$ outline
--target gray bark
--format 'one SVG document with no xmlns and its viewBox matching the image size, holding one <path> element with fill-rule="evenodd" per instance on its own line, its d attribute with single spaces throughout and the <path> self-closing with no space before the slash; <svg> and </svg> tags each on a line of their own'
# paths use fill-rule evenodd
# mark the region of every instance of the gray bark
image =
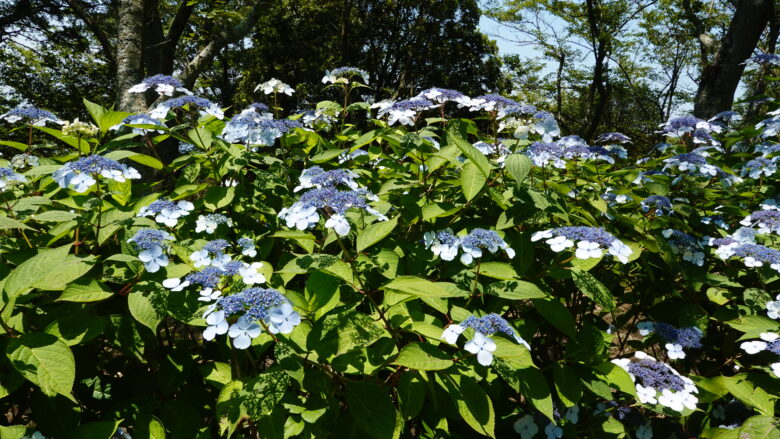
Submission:
<svg viewBox="0 0 780 439">
<path fill-rule="evenodd" d="M 143 93 L 127 93 L 128 89 L 143 80 L 143 38 L 144 0 L 118 0 L 117 5 L 118 10 L 116 55 L 117 77 L 117 97 L 118 109 L 122 111 L 137 112 L 145 111 L 146 107 Z"/>
<path fill-rule="evenodd" d="M 773 15 L 774 8 L 773 0 L 739 0 L 733 17 L 726 33 L 715 56 L 703 71 L 695 100 L 694 115 L 701 118 L 707 118 L 722 111 L 730 110 L 732 106 L 735 92 L 741 79 L 745 67 L 744 62 L 752 55 L 769 20 Z"/>
</svg>

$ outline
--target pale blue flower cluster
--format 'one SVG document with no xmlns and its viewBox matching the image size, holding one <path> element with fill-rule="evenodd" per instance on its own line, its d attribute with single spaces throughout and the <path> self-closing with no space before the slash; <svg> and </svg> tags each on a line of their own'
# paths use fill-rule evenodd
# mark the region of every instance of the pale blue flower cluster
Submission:
<svg viewBox="0 0 780 439">
<path fill-rule="evenodd" d="M 728 173 L 716 166 L 708 163 L 704 155 L 695 152 L 679 154 L 664 160 L 666 164 L 662 170 L 681 171 L 681 174 L 672 182 L 675 184 L 681 180 L 682 175 L 699 176 L 707 178 L 711 178 L 716 176 L 720 177 L 725 185 L 729 185 L 743 180 L 739 177 Z"/>
<path fill-rule="evenodd" d="M 258 287 L 252 287 L 235 294 L 219 298 L 204 314 L 207 326 L 203 334 L 204 340 L 212 340 L 218 335 L 227 333 L 232 340 L 233 346 L 238 349 L 247 349 L 251 344 L 253 339 L 259 336 L 262 331 L 261 327 L 255 322 L 262 321 L 271 334 L 289 334 L 301 321 L 300 315 L 295 311 L 287 298 L 275 289 L 266 289 Z M 239 315 L 235 323 L 229 324 L 227 319 Z"/>
<path fill-rule="evenodd" d="M 353 81 L 355 77 L 360 77 L 364 84 L 368 84 L 370 76 L 366 71 L 355 67 L 347 66 L 339 67 L 329 71 L 326 71 L 322 81 L 324 84 L 331 83 L 335 84 L 340 83 L 348 84 Z"/>
<path fill-rule="evenodd" d="M 403 125 L 414 126 L 420 112 L 437 107 L 436 105 L 428 99 L 415 97 L 410 99 L 395 102 L 380 106 L 378 113 L 378 117 L 388 116 L 388 125 L 393 125 L 396 123 Z"/>
<path fill-rule="evenodd" d="M 773 332 L 762 332 L 760 335 L 760 340 L 756 340 L 744 342 L 739 346 L 746 352 L 751 355 L 754 355 L 764 351 L 770 352 L 780 357 L 780 335 Z M 780 378 L 780 361 L 776 361 L 770 364 L 770 366 L 775 377 Z"/>
<path fill-rule="evenodd" d="M 138 258 L 143 262 L 146 270 L 152 273 L 159 271 L 160 268 L 168 265 L 169 260 L 164 251 L 167 246 L 166 241 L 170 241 L 175 239 L 173 236 L 162 230 L 150 229 L 141 229 L 132 237 L 127 241 L 133 244 L 139 252 Z"/>
<path fill-rule="evenodd" d="M 459 99 L 460 106 L 465 107 L 469 107 L 469 111 L 480 111 L 495 112 L 512 107 L 517 107 L 521 104 L 515 101 L 496 94 L 487 94 L 471 98 L 465 97 Z"/>
<path fill-rule="evenodd" d="M 332 228 L 340 236 L 346 236 L 352 228 L 344 214 L 351 209 L 360 209 L 376 217 L 380 221 L 386 221 L 388 218 L 370 206 L 368 202 L 379 200 L 376 196 L 365 189 L 359 188 L 354 179 L 358 176 L 351 171 L 339 170 L 325 171 L 318 167 L 314 167 L 304 171 L 295 190 L 308 189 L 299 199 L 289 207 L 283 208 L 279 213 L 279 218 L 285 221 L 288 227 L 300 230 L 305 230 L 318 224 L 321 212 L 326 214 L 327 219 L 325 223 L 325 228 Z M 337 185 L 347 185 L 351 190 L 343 191 L 338 189 Z"/>
<path fill-rule="evenodd" d="M 643 322 L 640 332 L 644 335 L 655 332 L 666 342 L 665 346 L 669 359 L 684 359 L 686 356 L 684 349 L 689 348 L 695 348 L 697 349 L 702 347 L 701 339 L 703 335 L 702 331 L 696 327 L 675 328 L 674 326 L 663 322 Z"/>
<path fill-rule="evenodd" d="M 26 177 L 16 172 L 12 169 L 3 167 L 0 167 L 0 192 L 4 191 L 9 186 L 14 183 L 23 183 L 27 181 Z"/>
<path fill-rule="evenodd" d="M 698 399 L 695 395 L 699 391 L 692 380 L 681 375 L 670 366 L 651 357 L 643 352 L 639 351 L 634 353 L 633 358 L 616 359 L 611 361 L 625 370 L 634 381 L 639 402 L 643 404 L 659 404 L 674 411 L 681 412 L 686 409 L 695 410 Z"/>
<path fill-rule="evenodd" d="M 76 161 L 67 163 L 53 173 L 52 178 L 63 188 L 72 187 L 76 192 L 83 193 L 87 191 L 91 186 L 97 183 L 96 178 L 99 176 L 119 182 L 124 182 L 128 179 L 138 179 L 142 176 L 133 168 L 104 157 L 95 155 L 91 155 L 82 158 Z"/>
<path fill-rule="evenodd" d="M 461 92 L 454 90 L 434 87 L 422 91 L 416 96 L 419 98 L 426 99 L 434 103 L 442 105 L 448 102 L 461 102 L 466 97 Z"/>
<path fill-rule="evenodd" d="M 651 195 L 642 201 L 640 204 L 642 211 L 648 212 L 652 209 L 655 215 L 657 216 L 670 215 L 673 211 L 673 207 L 671 201 L 667 197 L 659 195 Z"/>
<path fill-rule="evenodd" d="M 570 226 L 535 232 L 530 239 L 534 242 L 544 238 L 553 251 L 558 252 L 576 246 L 575 256 L 580 259 L 597 258 L 602 257 L 604 251 L 613 256 L 623 263 L 628 263 L 628 258 L 632 255 L 633 250 L 602 228 L 592 227 Z"/>
<path fill-rule="evenodd" d="M 467 329 L 472 328 L 475 332 L 473 338 L 463 347 L 469 352 L 477 355 L 477 359 L 480 364 L 487 366 L 491 364 L 493 360 L 493 353 L 496 349 L 496 343 L 489 337 L 498 332 L 504 333 L 530 350 L 530 345 L 511 327 L 507 321 L 497 314 L 493 313 L 480 317 L 470 316 L 460 324 L 450 324 L 442 333 L 441 339 L 447 343 L 454 345 L 462 333 Z"/>
<path fill-rule="evenodd" d="M 27 107 L 17 107 L 1 115 L 0 118 L 10 123 L 15 123 L 23 119 L 27 124 L 35 126 L 43 126 L 48 122 L 55 123 L 61 125 L 65 123 L 51 112 L 33 107 L 29 106 Z"/>
<path fill-rule="evenodd" d="M 15 169 L 20 169 L 29 167 L 32 168 L 40 165 L 40 160 L 37 156 L 27 153 L 22 153 L 13 156 L 10 161 L 11 167 Z"/>
<path fill-rule="evenodd" d="M 768 177 L 777 172 L 777 165 L 775 161 L 761 157 L 748 161 L 743 167 L 741 172 L 742 176 L 747 176 L 754 179 L 758 179 L 763 175 Z"/>
<path fill-rule="evenodd" d="M 494 231 L 476 228 L 462 238 L 454 235 L 450 229 L 434 232 L 425 232 L 424 237 L 425 248 L 430 248 L 434 255 L 446 261 L 452 261 L 458 254 L 459 250 L 463 250 L 460 259 L 463 264 L 468 265 L 472 263 L 475 258 L 480 258 L 483 254 L 483 250 L 487 250 L 491 253 L 496 253 L 499 249 L 503 249 L 511 260 L 515 255 L 514 250 Z"/>
<path fill-rule="evenodd" d="M 743 233 L 744 237 L 737 234 L 725 238 L 709 239 L 709 246 L 716 247 L 715 251 L 719 258 L 724 260 L 734 257 L 742 259 L 746 267 L 760 267 L 768 264 L 772 268 L 780 273 L 780 251 L 752 242 L 755 230 L 747 228 L 742 228 L 737 231 Z"/>
<path fill-rule="evenodd" d="M 262 145 L 269 146 L 273 145 L 276 139 L 295 128 L 299 128 L 304 125 L 298 120 L 280 119 L 274 119 L 270 113 L 264 113 L 256 111 L 259 107 L 252 107 L 245 110 L 226 124 L 221 135 L 223 139 L 231 143 L 240 143 L 248 146 L 257 145 Z"/>
<path fill-rule="evenodd" d="M 210 214 L 206 215 L 199 215 L 196 221 L 196 226 L 195 233 L 205 232 L 212 235 L 220 224 L 225 224 L 228 226 L 232 226 L 233 223 L 231 219 L 221 214 Z"/>
<path fill-rule="evenodd" d="M 679 230 L 669 229 L 664 229 L 661 234 L 666 238 L 673 251 L 677 254 L 681 254 L 683 260 L 687 261 L 699 266 L 703 266 L 705 256 L 702 248 L 698 240 L 692 236 Z"/>
<path fill-rule="evenodd" d="M 534 142 L 522 152 L 529 157 L 535 166 L 543 167 L 550 163 L 554 168 L 565 169 L 566 165 L 564 158 L 564 149 L 554 143 Z"/>
<path fill-rule="evenodd" d="M 183 83 L 179 80 L 171 76 L 159 74 L 146 78 L 140 83 L 135 85 L 128 89 L 128 93 L 143 93 L 152 88 L 157 92 L 159 96 L 173 96 L 175 91 L 181 92 L 190 95 L 191 93 L 188 89 L 184 88 Z"/>
<path fill-rule="evenodd" d="M 765 234 L 775 234 L 780 235 L 780 210 L 769 209 L 765 210 L 760 210 L 752 213 L 739 222 L 741 225 L 749 227 L 758 227 L 758 233 Z"/>
<path fill-rule="evenodd" d="M 718 133 L 722 131 L 722 127 L 718 124 L 713 123 L 691 116 L 674 117 L 665 123 L 660 125 L 663 133 L 670 137 L 680 138 L 690 136 L 694 144 L 703 144 L 716 145 L 720 144 L 711 136 L 711 133 Z"/>
<path fill-rule="evenodd" d="M 220 120 L 224 118 L 224 114 L 219 105 L 205 98 L 191 95 L 185 95 L 164 101 L 157 105 L 149 114 L 153 118 L 161 120 L 165 118 L 171 110 L 186 107 L 190 109 L 198 109 L 201 116 L 208 114 Z"/>
<path fill-rule="evenodd" d="M 175 227 L 180 217 L 188 215 L 194 208 L 193 203 L 185 200 L 181 200 L 177 202 L 170 201 L 165 199 L 158 199 L 150 204 L 141 208 L 136 216 L 142 217 L 153 216 L 157 223 L 164 224 L 169 227 Z"/>
</svg>

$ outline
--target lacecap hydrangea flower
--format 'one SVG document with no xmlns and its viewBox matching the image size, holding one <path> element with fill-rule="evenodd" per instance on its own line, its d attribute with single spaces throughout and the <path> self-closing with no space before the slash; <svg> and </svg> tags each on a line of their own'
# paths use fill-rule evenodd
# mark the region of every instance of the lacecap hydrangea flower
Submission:
<svg viewBox="0 0 780 439">
<path fill-rule="evenodd" d="M 141 208 L 136 216 L 142 217 L 153 216 L 157 223 L 164 224 L 169 227 L 175 227 L 180 217 L 188 215 L 194 208 L 193 203 L 185 200 L 181 200 L 177 202 L 170 201 L 165 199 L 158 199 L 150 204 Z"/>
<path fill-rule="evenodd" d="M 770 210 L 760 210 L 752 213 L 739 222 L 740 224 L 747 227 L 758 227 L 758 233 L 765 234 L 775 234 L 780 235 L 780 210 Z"/>
<path fill-rule="evenodd" d="M 741 174 L 743 176 L 747 176 L 754 179 L 758 179 L 763 175 L 769 177 L 777 172 L 777 166 L 776 161 L 760 157 L 751 160 L 746 163 L 742 169 Z"/>
<path fill-rule="evenodd" d="M 635 384 L 639 402 L 643 404 L 659 404 L 677 412 L 682 412 L 686 409 L 695 410 L 698 399 L 695 394 L 699 392 L 692 380 L 679 374 L 675 369 L 665 363 L 658 361 L 645 353 L 640 351 L 634 353 L 632 358 L 615 359 L 611 361 L 628 372 Z"/>
<path fill-rule="evenodd" d="M 173 236 L 162 230 L 150 229 L 141 229 L 131 238 L 127 241 L 133 244 L 139 252 L 138 258 L 143 262 L 146 270 L 151 273 L 157 272 L 160 268 L 168 265 L 169 260 L 165 252 L 167 245 L 165 241 L 174 240 Z"/>
<path fill-rule="evenodd" d="M 487 94 L 472 98 L 464 99 L 460 98 L 461 106 L 464 107 L 469 107 L 469 111 L 479 111 L 496 112 L 502 109 L 510 107 L 515 107 L 519 106 L 519 103 L 515 101 L 496 94 Z"/>
<path fill-rule="evenodd" d="M 196 221 L 196 233 L 204 232 L 204 231 L 208 234 L 214 233 L 217 228 L 220 224 L 225 224 L 231 227 L 233 223 L 231 219 L 221 214 L 209 214 L 207 215 L 199 215 Z"/>
<path fill-rule="evenodd" d="M 478 362 L 484 366 L 490 365 L 493 360 L 493 353 L 496 349 L 496 343 L 489 337 L 498 332 L 508 335 L 518 343 L 523 344 L 526 348 L 530 349 L 530 345 L 511 327 L 507 321 L 497 314 L 492 313 L 482 317 L 471 316 L 459 324 L 450 324 L 442 333 L 441 339 L 449 344 L 455 344 L 462 333 L 467 329 L 472 328 L 475 332 L 473 338 L 467 342 L 464 348 L 471 353 L 476 354 Z"/>
<path fill-rule="evenodd" d="M 34 126 L 43 126 L 48 122 L 50 122 L 61 125 L 65 123 L 52 113 L 48 111 L 36 108 L 31 106 L 25 107 L 17 107 L 1 115 L 0 118 L 10 123 L 15 123 L 19 121 L 24 121 L 28 124 Z"/>
<path fill-rule="evenodd" d="M 428 99 L 415 97 L 410 99 L 395 102 L 385 106 L 380 106 L 378 113 L 378 117 L 388 116 L 388 125 L 393 125 L 396 123 L 403 125 L 414 126 L 420 112 L 437 107 L 436 105 Z"/>
<path fill-rule="evenodd" d="M 603 256 L 604 251 L 613 256 L 623 263 L 628 263 L 628 258 L 632 255 L 633 250 L 602 228 L 592 227 L 570 226 L 535 232 L 530 239 L 534 242 L 544 238 L 553 251 L 558 252 L 576 246 L 575 257 L 580 259 L 597 258 Z"/>
<path fill-rule="evenodd" d="M 550 163 L 554 168 L 565 169 L 567 163 L 563 160 L 564 154 L 564 149 L 553 143 L 535 142 L 527 147 L 522 153 L 528 156 L 535 166 L 543 167 Z"/>
<path fill-rule="evenodd" d="M 417 95 L 418 98 L 425 99 L 437 104 L 442 105 L 448 102 L 456 102 L 461 101 L 466 98 L 464 94 L 456 90 L 433 87 L 422 91 Z"/>
<path fill-rule="evenodd" d="M 143 93 L 152 88 L 157 92 L 159 96 L 173 96 L 174 91 L 178 91 L 189 95 L 193 94 L 188 89 L 184 88 L 183 83 L 179 80 L 171 76 L 159 74 L 145 78 L 142 82 L 131 87 L 128 91 L 130 93 Z"/>
<path fill-rule="evenodd" d="M 300 315 L 293 308 L 287 298 L 275 289 L 266 289 L 258 287 L 252 287 L 244 290 L 239 293 L 219 298 L 216 303 L 207 310 L 204 316 L 208 325 L 203 334 L 204 339 L 211 340 L 216 336 L 227 333 L 232 340 L 233 346 L 238 349 L 247 349 L 253 340 L 263 331 L 257 321 L 262 321 L 272 334 L 289 334 L 301 321 Z M 239 316 L 235 323 L 229 325 L 227 319 L 234 316 Z"/>
<path fill-rule="evenodd" d="M 304 189 L 330 187 L 334 187 L 339 185 L 343 185 L 355 190 L 359 189 L 359 184 L 354 180 L 359 177 L 355 172 L 348 170 L 338 169 L 327 171 L 318 166 L 314 166 L 303 171 L 299 178 L 299 185 L 293 189 L 294 193 Z"/>
<path fill-rule="evenodd" d="M 764 332 L 760 334 L 760 340 L 756 340 L 744 342 L 739 346 L 747 353 L 753 355 L 754 355 L 764 351 L 770 352 L 780 357 L 780 335 L 772 332 Z M 780 378 L 780 358 L 769 365 L 775 377 Z"/>
<path fill-rule="evenodd" d="M 703 335 L 702 331 L 696 327 L 675 328 L 674 326 L 663 322 L 642 322 L 643 324 L 640 331 L 643 336 L 655 331 L 666 343 L 665 348 L 670 359 L 684 359 L 686 355 L 683 349 L 694 348 L 702 348 L 701 339 Z"/>
<path fill-rule="evenodd" d="M 221 135 L 223 139 L 231 143 L 237 143 L 249 146 L 254 145 L 261 145 L 270 146 L 274 144 L 275 140 L 293 129 L 303 127 L 302 123 L 298 120 L 282 119 L 274 119 L 271 114 L 245 110 L 235 117 L 226 124 Z"/>
<path fill-rule="evenodd" d="M 322 79 L 322 83 L 326 84 L 330 83 L 337 84 L 339 83 L 344 84 L 348 84 L 353 81 L 356 76 L 363 80 L 363 84 L 368 84 L 370 75 L 364 70 L 355 67 L 345 66 L 343 67 L 339 67 L 329 71 L 326 71 L 324 76 Z"/>
<path fill-rule="evenodd" d="M 760 267 L 766 264 L 776 271 L 780 272 L 780 251 L 758 244 L 737 239 L 733 236 L 724 238 L 710 239 L 709 244 L 711 246 L 716 247 L 716 253 L 720 259 L 726 260 L 732 257 L 736 257 L 742 259 L 746 267 Z"/>
<path fill-rule="evenodd" d="M 171 110 L 186 107 L 191 110 L 198 109 L 200 116 L 211 115 L 220 120 L 224 118 L 224 114 L 219 105 L 205 98 L 191 95 L 186 95 L 167 100 L 157 105 L 149 114 L 152 118 L 161 120 L 165 118 Z"/>
<path fill-rule="evenodd" d="M 699 241 L 697 239 L 690 235 L 681 231 L 672 229 L 664 229 L 662 234 L 669 244 L 672 249 L 676 254 L 681 255 L 683 260 L 687 261 L 699 266 L 703 266 L 704 260 L 704 253 Z"/>
<path fill-rule="evenodd" d="M 653 211 L 656 216 L 670 215 L 673 211 L 673 207 L 671 201 L 667 197 L 659 195 L 651 195 L 641 202 L 640 205 L 642 211 L 647 212 Z"/>
<path fill-rule="evenodd" d="M 30 167 L 30 168 L 34 167 L 39 166 L 40 160 L 37 156 L 26 153 L 22 153 L 13 156 L 10 161 L 11 167 L 15 169 L 20 169 Z"/>
<path fill-rule="evenodd" d="M 26 177 L 20 174 L 16 173 L 13 169 L 2 167 L 0 167 L 0 192 L 4 191 L 9 186 L 14 183 L 23 183 L 27 181 Z"/>
<path fill-rule="evenodd" d="M 255 91 L 261 90 L 265 94 L 279 93 L 284 94 L 290 96 L 294 93 L 294 89 L 288 85 L 279 80 L 275 78 L 271 78 L 271 79 L 256 86 L 254 90 Z"/>
<path fill-rule="evenodd" d="M 780 319 L 780 294 L 778 294 L 773 301 L 768 301 L 765 306 L 769 318 L 776 319 Z"/>
<path fill-rule="evenodd" d="M 305 230 L 317 224 L 320 218 L 320 210 L 330 214 L 324 226 L 334 229 L 339 236 L 345 236 L 352 229 L 344 214 L 352 208 L 361 209 L 374 216 L 380 221 L 386 221 L 388 218 L 370 206 L 367 202 L 376 197 L 365 189 L 341 191 L 333 187 L 312 188 L 302 195 L 300 199 L 287 208 L 283 208 L 278 215 L 280 219 L 285 220 L 288 227 L 300 230 Z"/>
<path fill-rule="evenodd" d="M 71 187 L 77 192 L 82 193 L 86 192 L 90 187 L 96 183 L 99 176 L 119 182 L 124 182 L 128 179 L 137 179 L 141 177 L 137 170 L 133 168 L 101 156 L 94 155 L 84 157 L 76 161 L 67 163 L 62 167 L 53 173 L 52 178 L 63 188 Z"/>
<path fill-rule="evenodd" d="M 454 235 L 450 229 L 434 232 L 425 232 L 423 240 L 426 248 L 430 248 L 434 255 L 440 257 L 442 260 L 449 261 L 454 260 L 460 249 L 462 252 L 460 260 L 463 264 L 468 265 L 472 263 L 475 258 L 480 258 L 485 250 L 495 253 L 500 249 L 504 250 L 511 260 L 515 255 L 514 250 L 494 231 L 476 228 L 462 238 Z"/>
</svg>

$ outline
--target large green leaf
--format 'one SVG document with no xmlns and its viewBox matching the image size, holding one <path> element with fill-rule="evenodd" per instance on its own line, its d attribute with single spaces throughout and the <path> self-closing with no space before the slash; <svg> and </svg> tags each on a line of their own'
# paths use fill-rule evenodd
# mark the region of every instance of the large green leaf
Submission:
<svg viewBox="0 0 780 439">
<path fill-rule="evenodd" d="M 114 293 L 106 286 L 102 283 L 94 279 L 86 278 L 81 278 L 69 284 L 56 301 L 77 302 L 93 302 L 103 300 L 114 296 Z"/>
<path fill-rule="evenodd" d="M 398 217 L 396 217 L 391 220 L 378 222 L 370 225 L 358 233 L 356 244 L 357 251 L 360 252 L 377 243 L 383 239 L 393 231 L 397 225 Z"/>
<path fill-rule="evenodd" d="M 487 289 L 487 293 L 506 299 L 513 300 L 544 299 L 548 297 L 548 295 L 533 283 L 517 280 L 510 280 L 506 281 L 495 282 L 489 285 Z"/>
<path fill-rule="evenodd" d="M 467 162 L 461 170 L 460 177 L 461 188 L 467 201 L 472 200 L 481 190 L 484 186 L 487 180 L 486 175 L 472 162 Z"/>
<path fill-rule="evenodd" d="M 435 346 L 427 343 L 411 343 L 402 349 L 394 363 L 411 369 L 422 370 L 442 370 L 448 368 L 454 364 L 453 359 Z"/>
<path fill-rule="evenodd" d="M 0 215 L 0 230 L 5 229 L 15 229 L 32 230 L 36 230 L 15 219 Z"/>
<path fill-rule="evenodd" d="M 415 276 L 399 276 L 387 284 L 382 287 L 382 289 L 392 290 L 418 297 L 437 297 L 441 298 L 448 297 L 457 297 L 460 295 L 454 295 L 435 283 Z"/>
<path fill-rule="evenodd" d="M 608 311 L 614 311 L 616 307 L 615 299 L 609 289 L 594 276 L 588 272 L 575 269 L 571 270 L 573 280 L 575 284 L 580 290 L 584 294 L 589 298 Z"/>
<path fill-rule="evenodd" d="M 27 333 L 10 340 L 6 349 L 7 355 L 13 366 L 26 378 L 40 387 L 41 391 L 47 395 L 52 396 L 59 394 L 73 400 L 71 393 L 75 378 L 75 360 L 70 348 L 61 340 L 54 335 L 42 333 Z"/>
<path fill-rule="evenodd" d="M 27 260 L 13 270 L 8 277 L 4 285 L 4 292 L 11 298 L 15 297 L 32 288 L 37 283 L 44 282 L 51 273 L 53 267 L 59 267 L 66 258 L 71 248 L 71 243 L 57 248 L 43 251 Z"/>
<path fill-rule="evenodd" d="M 528 175 L 533 165 L 530 159 L 526 156 L 522 154 L 511 154 L 505 158 L 505 168 L 517 183 L 521 183 Z"/>
<path fill-rule="evenodd" d="M 475 380 L 470 377 L 463 375 L 452 375 L 441 379 L 447 389 L 450 396 L 456 404 L 459 413 L 463 419 L 472 429 L 481 434 L 495 439 L 495 415 L 491 399 L 488 396 Z"/>
<path fill-rule="evenodd" d="M 448 130 L 447 137 L 448 144 L 455 144 L 465 156 L 476 166 L 486 179 L 489 175 L 492 167 L 486 157 L 470 143 L 464 139 L 458 134 L 453 131 L 455 130 Z"/>
<path fill-rule="evenodd" d="M 574 319 L 568 309 L 555 298 L 549 298 L 547 299 L 532 299 L 535 309 L 549 322 L 556 328 L 571 338 L 576 338 L 576 328 Z"/>
<path fill-rule="evenodd" d="M 407 420 L 416 417 L 422 409 L 425 401 L 426 390 L 426 386 L 418 373 L 410 372 L 403 373 L 398 383 L 397 390 L 400 411 L 404 419 Z"/>
</svg>

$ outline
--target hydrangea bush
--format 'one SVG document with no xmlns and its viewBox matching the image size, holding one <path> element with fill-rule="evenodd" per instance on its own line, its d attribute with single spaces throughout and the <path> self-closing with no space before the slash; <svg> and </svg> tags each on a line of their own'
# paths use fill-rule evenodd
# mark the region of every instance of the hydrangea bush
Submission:
<svg viewBox="0 0 780 439">
<path fill-rule="evenodd" d="M 146 114 L 132 115 L 85 102 L 94 121 L 66 123 L 44 109 L 19 108 L 0 117 L 30 134 L 28 143 L 4 141 L 18 155 L 0 159 L 0 196 L 6 208 L 0 219 L 0 398 L 5 418 L 0 437 L 365 438 L 519 437 L 523 438 L 778 438 L 776 401 L 780 396 L 780 213 L 776 166 L 780 110 L 744 123 L 725 113 L 707 121 L 690 116 L 674 118 L 657 129 L 662 144 L 642 158 L 623 133 L 604 133 L 591 145 L 574 133 L 563 133 L 552 114 L 492 93 L 472 98 L 454 90 L 431 88 L 410 99 L 369 104 L 357 97 L 371 78 L 357 67 L 325 71 L 323 82 L 338 98 L 301 111 L 278 107 L 277 94 L 291 95 L 295 89 L 275 78 L 257 86 L 258 102 L 245 109 L 226 109 L 185 89 L 174 78 L 154 76 L 133 87 L 132 92 L 155 91 L 162 99 Z M 179 154 L 163 162 L 164 147 Z"/>
</svg>

